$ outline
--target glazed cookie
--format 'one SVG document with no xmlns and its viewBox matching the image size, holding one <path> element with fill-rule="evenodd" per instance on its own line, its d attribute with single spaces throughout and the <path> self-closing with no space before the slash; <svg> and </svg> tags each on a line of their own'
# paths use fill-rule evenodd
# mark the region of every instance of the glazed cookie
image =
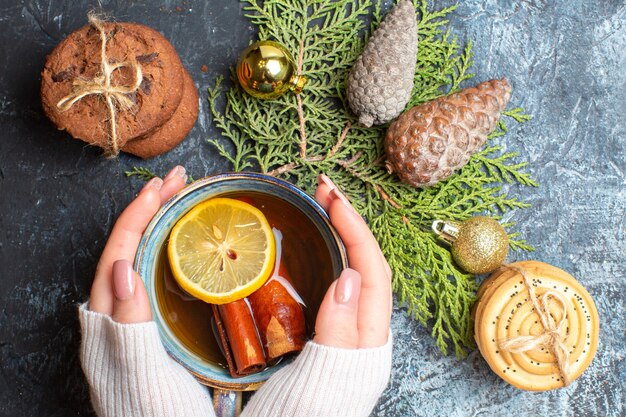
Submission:
<svg viewBox="0 0 626 417">
<path fill-rule="evenodd" d="M 104 29 L 107 35 L 106 55 L 110 64 L 135 60 L 140 65 L 142 73 L 141 85 L 135 92 L 126 95 L 135 105 L 129 110 L 117 110 L 116 115 L 117 143 L 121 148 L 128 140 L 148 134 L 171 118 L 180 103 L 183 93 L 182 63 L 172 45 L 158 32 L 143 25 L 132 23 L 104 23 Z M 57 46 L 47 58 L 42 74 L 41 94 L 44 111 L 60 130 L 66 130 L 74 137 L 107 150 L 111 149 L 111 127 L 109 121 L 109 109 L 101 94 L 86 95 L 63 112 L 57 103 L 72 94 L 76 81 L 92 80 L 101 74 L 101 34 L 93 25 L 87 25 L 71 34 Z M 135 79 L 135 73 L 128 67 L 122 67 L 112 72 L 111 86 L 131 86 Z"/>
<path fill-rule="evenodd" d="M 176 146 L 186 137 L 193 127 L 197 119 L 199 108 L 199 96 L 193 80 L 187 71 L 183 69 L 184 89 L 184 94 L 179 106 L 170 120 L 146 137 L 135 139 L 128 142 L 122 147 L 122 151 L 130 153 L 145 159 L 150 158 L 173 149 Z"/>
</svg>

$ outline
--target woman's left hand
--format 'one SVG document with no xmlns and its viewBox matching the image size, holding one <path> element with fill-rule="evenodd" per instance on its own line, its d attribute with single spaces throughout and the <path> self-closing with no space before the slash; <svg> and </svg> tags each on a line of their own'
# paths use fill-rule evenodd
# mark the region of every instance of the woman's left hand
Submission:
<svg viewBox="0 0 626 417">
<path fill-rule="evenodd" d="M 177 166 L 166 175 L 163 180 L 157 177 L 150 180 L 122 213 L 116 222 L 99 261 L 91 291 L 89 305 L 90 310 L 111 316 L 114 321 L 121 323 L 134 323 L 150 321 L 152 316 L 149 301 L 143 282 L 137 272 L 133 271 L 133 263 L 142 234 L 152 218 L 165 202 L 185 186 L 187 178 L 185 169 L 181 166 Z"/>
</svg>

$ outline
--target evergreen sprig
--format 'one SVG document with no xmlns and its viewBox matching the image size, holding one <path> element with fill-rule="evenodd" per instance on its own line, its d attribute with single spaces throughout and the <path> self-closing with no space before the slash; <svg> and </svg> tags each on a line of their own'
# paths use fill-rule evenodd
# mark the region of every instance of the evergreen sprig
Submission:
<svg viewBox="0 0 626 417">
<path fill-rule="evenodd" d="M 503 183 L 537 186 L 527 173 L 520 171 L 526 164 L 514 162 L 515 153 L 501 153 L 501 146 L 491 145 L 474 156 L 461 172 L 431 188 L 416 191 L 385 171 L 383 144 L 385 127 L 361 128 L 347 109 L 344 97 L 347 74 L 363 48 L 366 40 L 382 19 L 380 5 L 367 0 L 341 0 L 330 2 L 315 0 L 243 0 L 245 15 L 259 28 L 259 39 L 275 39 L 292 51 L 309 82 L 301 96 L 301 109 L 305 116 L 304 137 L 300 133 L 297 96 L 290 94 L 266 102 L 245 95 L 237 85 L 223 92 L 220 78 L 209 92 L 209 101 L 214 123 L 221 132 L 222 140 L 210 140 L 222 156 L 231 162 L 234 170 L 255 170 L 286 178 L 313 194 L 318 173 L 324 172 L 340 187 L 368 222 L 393 270 L 393 286 L 399 305 L 420 323 L 431 328 L 437 344 L 445 354 L 452 345 L 458 356 L 463 356 L 473 345 L 470 313 L 477 287 L 475 277 L 458 269 L 451 258 L 449 248 L 442 246 L 430 229 L 433 219 L 463 220 L 480 213 L 498 217 L 508 210 L 529 207 L 526 203 L 507 195 L 502 188 Z M 414 0 L 418 17 L 419 48 L 413 94 L 407 108 L 458 90 L 461 82 L 472 77 L 469 71 L 472 65 L 471 42 L 462 48 L 446 28 L 448 15 L 455 10 L 454 6 L 435 11 L 428 10 L 427 0 Z M 491 139 L 498 138 L 507 132 L 506 118 L 520 124 L 530 118 L 519 109 L 506 111 Z M 513 249 L 530 250 L 529 246 L 515 233 L 510 235 Z"/>
<path fill-rule="evenodd" d="M 130 177 L 135 176 L 140 179 L 146 181 L 147 181 L 157 176 L 157 174 L 156 174 L 149 169 L 144 167 L 140 167 L 132 166 L 134 167 L 130 170 L 125 172 L 126 177 Z"/>
<path fill-rule="evenodd" d="M 159 176 L 149 169 L 144 167 L 133 166 L 131 170 L 123 172 L 126 177 L 132 177 L 134 176 L 144 181 L 148 181 L 153 178 Z M 187 184 L 191 183 L 195 181 L 191 174 L 188 174 Z"/>
</svg>

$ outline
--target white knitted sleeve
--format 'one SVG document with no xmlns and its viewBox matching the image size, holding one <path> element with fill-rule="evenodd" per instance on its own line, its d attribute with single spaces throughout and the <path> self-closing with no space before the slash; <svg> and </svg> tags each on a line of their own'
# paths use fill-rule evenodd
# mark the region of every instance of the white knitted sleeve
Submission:
<svg viewBox="0 0 626 417">
<path fill-rule="evenodd" d="M 119 324 L 106 315 L 90 311 L 84 303 L 79 310 L 82 333 L 81 362 L 90 387 L 92 403 L 99 417 L 208 417 L 215 416 L 208 390 L 200 384 L 180 365 L 170 358 L 161 344 L 155 322 Z M 353 350 L 334 348 L 308 342 L 303 351 L 293 362 L 274 374 L 251 399 L 243 410 L 242 417 L 288 417 L 292 416 L 321 417 L 365 417 L 370 413 L 388 382 L 391 370 L 391 334 L 388 343 L 378 348 Z"/>
<path fill-rule="evenodd" d="M 91 400 L 97 415 L 101 417 L 204 417 L 215 416 L 208 390 L 200 384 L 184 368 L 169 357 L 160 341 L 156 324 L 152 322 L 132 324 L 121 324 L 113 321 L 109 316 L 87 310 L 87 304 L 82 304 L 79 309 L 79 316 L 82 330 L 81 363 L 90 386 Z"/>
<path fill-rule="evenodd" d="M 369 415 L 389 381 L 391 370 L 392 340 L 391 333 L 385 346 L 367 349 L 344 349 L 328 347 L 311 342 L 307 343 L 304 349 L 293 362 L 277 372 L 254 394 L 242 413 L 243 417 L 365 417 Z"/>
</svg>

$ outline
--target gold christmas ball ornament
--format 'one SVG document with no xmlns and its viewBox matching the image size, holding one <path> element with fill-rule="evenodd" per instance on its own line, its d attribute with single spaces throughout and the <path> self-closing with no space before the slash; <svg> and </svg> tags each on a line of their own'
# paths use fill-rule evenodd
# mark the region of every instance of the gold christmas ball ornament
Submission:
<svg viewBox="0 0 626 417">
<path fill-rule="evenodd" d="M 239 59 L 236 70 L 238 81 L 246 92 L 255 98 L 264 99 L 272 99 L 280 96 L 289 90 L 293 90 L 294 93 L 299 94 L 306 83 L 306 79 L 296 73 L 296 67 L 292 56 L 284 46 L 277 42 L 265 40 L 256 42 L 244 50 Z"/>
<path fill-rule="evenodd" d="M 450 221 L 435 220 L 432 225 L 433 231 L 444 240 L 451 244 L 451 253 L 456 263 L 464 270 L 469 273 L 480 274 L 492 272 L 502 265 L 508 253 L 509 246 L 508 235 L 502 226 L 493 218 L 482 216 L 475 216 L 461 223 Z"/>
</svg>

